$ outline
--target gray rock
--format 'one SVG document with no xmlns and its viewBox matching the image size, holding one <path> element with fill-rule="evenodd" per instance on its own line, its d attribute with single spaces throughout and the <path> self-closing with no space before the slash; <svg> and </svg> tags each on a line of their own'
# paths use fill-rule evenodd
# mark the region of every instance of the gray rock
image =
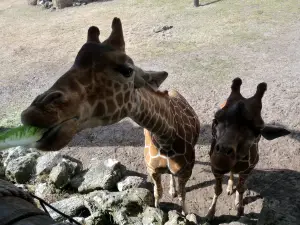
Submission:
<svg viewBox="0 0 300 225">
<path fill-rule="evenodd" d="M 187 221 L 188 220 L 190 225 L 197 225 L 198 224 L 196 215 L 194 214 L 188 214 L 186 217 Z"/>
<path fill-rule="evenodd" d="M 60 222 L 56 223 L 51 225 L 74 225 L 74 223 L 64 222 Z"/>
<path fill-rule="evenodd" d="M 235 222 L 225 223 L 219 224 L 222 225 L 247 225 L 245 223 L 241 223 L 237 221 L 233 221 Z"/>
<path fill-rule="evenodd" d="M 66 163 L 68 168 L 68 171 L 71 177 L 75 175 L 75 174 L 79 174 L 82 170 L 83 167 L 81 162 L 80 161 L 73 158 L 69 156 L 65 155 L 63 155 L 63 159 L 62 161 Z"/>
<path fill-rule="evenodd" d="M 85 225 L 104 225 L 115 224 L 113 219 L 111 215 L 110 214 L 105 212 L 100 211 L 96 213 L 93 213 L 92 215 L 85 219 Z"/>
<path fill-rule="evenodd" d="M 54 184 L 56 188 L 60 188 L 59 189 L 64 187 L 69 183 L 71 174 L 69 172 L 68 165 L 65 161 L 61 162 L 51 170 L 49 177 L 50 181 Z"/>
<path fill-rule="evenodd" d="M 164 224 L 166 225 L 187 225 L 188 223 L 188 221 L 181 215 L 175 210 L 173 210 L 168 212 L 168 216 L 169 220 Z"/>
<path fill-rule="evenodd" d="M 66 8 L 64 7 L 69 7 L 73 5 L 73 0 L 53 0 L 53 6 L 59 9 Z"/>
<path fill-rule="evenodd" d="M 15 186 L 23 190 L 24 191 L 29 191 L 28 186 L 24 184 L 14 184 Z"/>
<path fill-rule="evenodd" d="M 123 191 L 132 188 L 137 188 L 143 186 L 145 183 L 145 179 L 141 177 L 135 176 L 128 176 L 126 177 L 125 177 L 117 183 L 117 187 L 119 191 Z"/>
<path fill-rule="evenodd" d="M 30 179 L 35 173 L 35 169 L 37 157 L 39 156 L 39 154 L 35 152 L 36 153 L 31 153 L 21 157 L 15 159 L 10 161 L 9 162 L 7 166 L 5 174 L 7 178 L 18 183 L 25 183 L 30 180 Z"/>
<path fill-rule="evenodd" d="M 110 159 L 105 161 L 104 161 L 103 165 L 100 165 L 94 168 L 92 168 L 88 171 L 79 175 L 75 176 L 71 181 L 71 186 L 76 189 L 81 193 L 85 193 L 101 189 L 110 190 L 116 187 L 117 182 L 121 180 L 123 177 L 126 170 L 126 167 L 120 164 L 121 163 L 115 160 Z"/>
<path fill-rule="evenodd" d="M 117 209 L 122 207 L 126 207 L 132 204 L 133 203 L 137 204 L 137 206 L 144 208 L 155 205 L 154 204 L 154 199 L 153 195 L 149 190 L 142 188 L 133 188 L 128 190 L 120 192 L 110 192 L 105 190 L 101 191 L 96 191 L 87 196 L 87 198 L 92 199 L 97 203 L 98 207 L 98 209 L 105 211 L 107 209 L 113 209 L 113 208 Z"/>
<path fill-rule="evenodd" d="M 10 149 L 6 151 L 5 150 L 6 154 L 2 156 L 5 157 L 3 163 L 4 167 L 7 167 L 10 161 L 11 161 L 20 157 L 27 155 L 27 154 L 35 152 L 36 154 L 40 154 L 38 152 L 31 148 L 24 147 L 20 146 L 12 148 L 10 148 Z"/>
<path fill-rule="evenodd" d="M 149 207 L 147 207 L 143 213 L 142 218 L 143 216 L 142 221 L 143 225 L 162 225 L 166 222 L 167 218 L 167 215 L 161 210 L 157 208 Z"/>
<path fill-rule="evenodd" d="M 116 224 L 142 224 L 143 212 L 147 207 L 154 205 L 154 199 L 153 195 L 149 190 L 141 188 L 134 188 L 125 191 L 119 192 L 110 192 L 105 190 L 101 191 L 96 191 L 89 194 L 84 197 L 90 201 L 94 201 L 93 213 L 101 211 L 108 217 L 110 216 Z"/>
<path fill-rule="evenodd" d="M 73 217 L 73 219 L 81 224 L 86 224 L 85 219 L 84 217 Z M 70 221 L 66 220 L 62 222 L 67 223 Z"/>
<path fill-rule="evenodd" d="M 50 173 L 50 172 L 52 169 L 54 167 L 63 160 L 63 156 L 61 153 L 57 152 L 49 152 L 51 153 L 46 153 L 46 154 L 38 158 L 36 168 L 36 173 L 37 175 L 46 174 Z"/>
<path fill-rule="evenodd" d="M 47 196 L 52 194 L 53 190 L 52 186 L 48 185 L 50 184 L 44 183 L 40 183 L 35 186 L 35 195 L 41 198 L 46 198 Z"/>
<path fill-rule="evenodd" d="M 53 3 L 49 1 L 45 2 L 44 6 L 43 4 L 44 8 L 49 9 L 53 6 Z"/>
<path fill-rule="evenodd" d="M 30 5 L 37 5 L 37 0 L 27 0 L 29 6 Z"/>
<path fill-rule="evenodd" d="M 4 162 L 4 161 L 7 157 L 9 153 L 9 150 L 3 150 L 1 151 L 0 152 L 0 160 L 3 164 Z M 0 130 L 1 132 L 1 128 Z"/>
<path fill-rule="evenodd" d="M 257 223 L 257 221 L 252 220 L 249 218 L 245 216 L 241 217 L 238 221 L 234 221 L 229 223 L 223 223 L 219 225 L 256 225 Z"/>
<path fill-rule="evenodd" d="M 3 164 L 3 157 L 1 153 L 0 156 L 0 179 L 5 179 L 5 168 Z"/>
<path fill-rule="evenodd" d="M 82 169 L 82 165 L 78 162 L 74 161 L 71 160 L 76 160 L 70 157 L 68 158 L 64 158 L 67 156 L 63 156 L 63 161 L 53 168 L 49 176 L 50 180 L 54 183 L 57 188 L 62 188 L 69 184 L 70 181 L 72 177 L 76 174 L 80 173 Z"/>
<path fill-rule="evenodd" d="M 86 203 L 84 199 L 82 197 L 78 196 L 74 196 L 63 200 L 52 203 L 51 205 L 62 212 L 72 217 L 82 217 L 81 213 L 82 214 L 88 214 L 88 216 L 90 215 L 89 211 L 86 207 L 85 205 Z M 65 218 L 51 209 L 47 207 L 48 212 L 49 210 L 50 215 L 54 220 L 59 221 L 63 221 Z"/>
</svg>

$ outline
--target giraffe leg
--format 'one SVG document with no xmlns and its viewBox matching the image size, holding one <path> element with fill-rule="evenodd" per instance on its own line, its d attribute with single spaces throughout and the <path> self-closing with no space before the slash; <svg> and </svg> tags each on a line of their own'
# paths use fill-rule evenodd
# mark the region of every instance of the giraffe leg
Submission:
<svg viewBox="0 0 300 225">
<path fill-rule="evenodd" d="M 215 191 L 212 203 L 206 216 L 206 217 L 208 220 L 212 220 L 215 214 L 216 208 L 217 200 L 219 196 L 222 192 L 222 185 L 223 175 L 219 175 L 217 176 L 215 175 L 216 184 L 215 185 Z"/>
<path fill-rule="evenodd" d="M 170 190 L 169 188 L 169 193 L 173 198 L 176 197 L 176 193 L 177 195 L 176 190 L 176 185 L 175 178 L 173 174 L 171 174 L 170 177 L 170 188 L 169 186 Z"/>
<path fill-rule="evenodd" d="M 232 195 L 233 193 L 233 187 L 234 181 L 234 177 L 232 172 L 230 172 L 230 176 L 228 181 L 227 192 L 228 195 Z"/>
<path fill-rule="evenodd" d="M 240 174 L 239 176 L 239 180 L 238 180 L 236 196 L 235 202 L 235 206 L 237 210 L 237 216 L 239 217 L 243 215 L 244 213 L 243 196 L 245 190 L 245 186 L 244 184 L 246 179 L 248 175 L 249 174 Z"/>
<path fill-rule="evenodd" d="M 185 204 L 186 189 L 185 188 L 186 184 L 190 177 L 191 176 L 188 176 L 184 177 L 178 177 L 178 196 L 180 203 L 181 201 L 182 210 L 182 214 L 185 215 L 187 214 L 187 212 Z"/>
<path fill-rule="evenodd" d="M 159 206 L 159 200 L 161 199 L 163 190 L 162 188 L 161 179 L 161 174 L 154 172 L 150 172 L 150 175 L 154 184 L 154 193 L 155 203 L 155 207 L 158 208 Z"/>
</svg>

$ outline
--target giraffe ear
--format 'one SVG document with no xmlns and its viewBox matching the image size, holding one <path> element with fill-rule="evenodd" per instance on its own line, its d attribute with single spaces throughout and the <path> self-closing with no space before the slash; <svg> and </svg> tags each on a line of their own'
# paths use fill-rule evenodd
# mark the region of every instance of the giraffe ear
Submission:
<svg viewBox="0 0 300 225">
<path fill-rule="evenodd" d="M 283 136 L 289 135 L 291 132 L 281 127 L 274 126 L 268 125 L 267 127 L 267 125 L 262 129 L 261 133 L 264 138 L 268 140 L 272 140 L 280 137 Z"/>
<path fill-rule="evenodd" d="M 157 90 L 164 81 L 168 76 L 168 73 L 164 71 L 154 72 L 156 71 L 145 71 L 144 75 L 142 75 L 142 76 L 148 85 L 149 85 L 155 90 Z"/>
<path fill-rule="evenodd" d="M 168 73 L 164 71 L 158 71 L 160 72 L 152 71 L 145 71 L 138 67 L 137 66 L 133 66 L 133 67 L 135 71 L 134 84 L 135 88 L 139 88 L 144 87 L 148 85 L 149 86 L 155 90 L 157 90 L 163 82 L 168 76 Z"/>
</svg>

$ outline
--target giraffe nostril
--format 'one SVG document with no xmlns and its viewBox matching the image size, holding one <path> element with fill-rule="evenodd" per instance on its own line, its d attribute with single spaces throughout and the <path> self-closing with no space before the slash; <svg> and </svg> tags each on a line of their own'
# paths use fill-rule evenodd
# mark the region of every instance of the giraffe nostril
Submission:
<svg viewBox="0 0 300 225">
<path fill-rule="evenodd" d="M 226 154 L 229 155 L 230 155 L 234 152 L 232 148 L 230 148 L 228 149 Z"/>
<path fill-rule="evenodd" d="M 216 147 L 216 152 L 219 152 L 220 150 L 220 146 L 218 144 Z"/>
</svg>

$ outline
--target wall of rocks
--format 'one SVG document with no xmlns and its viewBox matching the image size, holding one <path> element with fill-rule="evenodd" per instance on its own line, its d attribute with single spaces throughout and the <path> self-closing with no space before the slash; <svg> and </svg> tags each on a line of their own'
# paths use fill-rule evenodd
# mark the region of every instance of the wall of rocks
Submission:
<svg viewBox="0 0 300 225">
<path fill-rule="evenodd" d="M 34 6 L 40 6 L 46 9 L 51 9 L 53 10 L 58 9 L 62 9 L 66 7 L 78 6 L 85 5 L 91 2 L 98 1 L 104 1 L 102 0 L 27 0 L 28 4 Z"/>
<path fill-rule="evenodd" d="M 154 208 L 154 197 L 152 191 L 146 188 L 146 182 L 145 178 L 137 176 L 130 176 L 124 165 L 113 159 L 109 159 L 101 161 L 94 167 L 84 171 L 81 162 L 69 156 L 61 154 L 60 152 L 52 152 L 43 154 L 33 149 L 21 147 L 17 147 L 1 152 L 0 157 L 0 178 L 8 180 L 20 188 L 31 192 L 50 203 L 57 209 L 73 218 L 82 224 L 89 225 L 122 225 L 126 224 L 135 225 L 193 225 L 197 224 L 197 219 L 195 215 L 191 214 L 185 217 L 176 211 L 165 212 L 160 209 Z M 51 209 L 47 208 L 52 218 L 58 222 L 65 222 L 65 218 Z"/>
</svg>

